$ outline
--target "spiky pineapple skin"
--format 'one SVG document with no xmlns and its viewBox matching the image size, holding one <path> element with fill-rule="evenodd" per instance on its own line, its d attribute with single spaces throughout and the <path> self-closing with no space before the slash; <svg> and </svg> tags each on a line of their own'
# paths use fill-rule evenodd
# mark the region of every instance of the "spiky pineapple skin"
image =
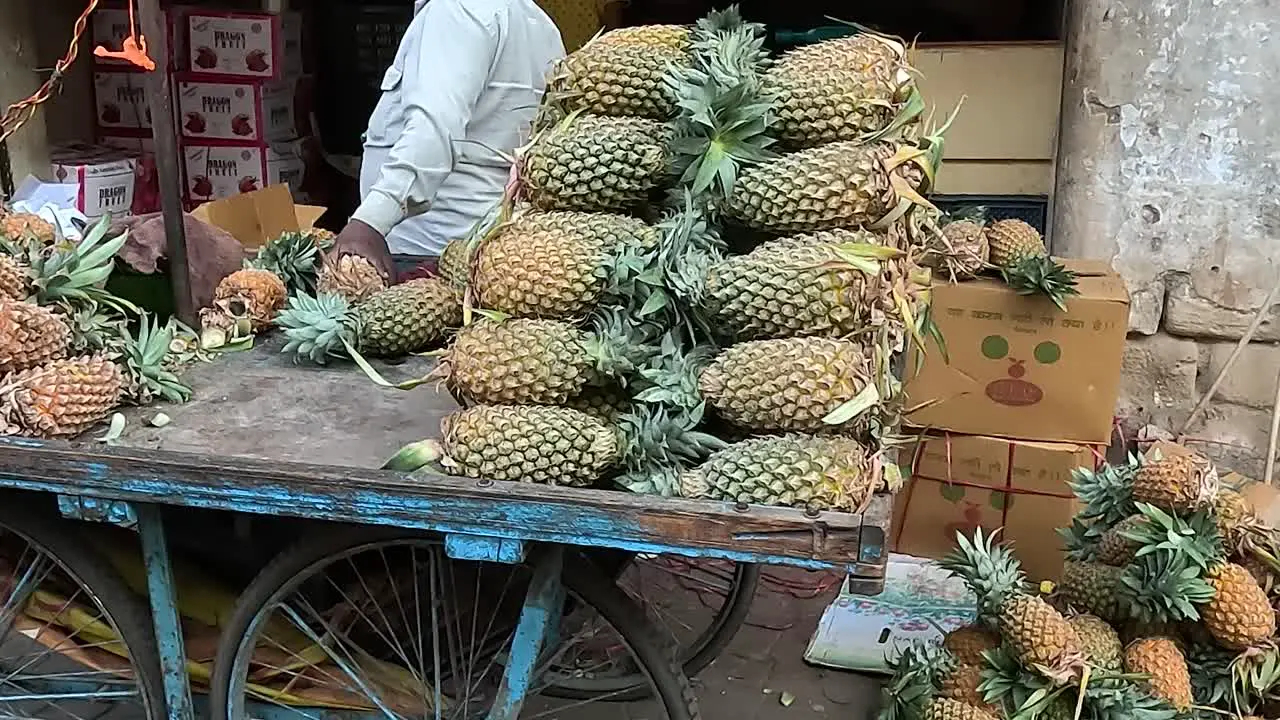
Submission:
<svg viewBox="0 0 1280 720">
<path fill-rule="evenodd" d="M 989 249 L 989 262 L 999 268 L 1010 268 L 1023 259 L 1047 256 L 1047 251 L 1043 238 L 1037 230 L 1026 222 L 1016 219 L 1006 219 L 991 223 L 985 228 Z"/>
<path fill-rule="evenodd" d="M 656 242 L 656 232 L 639 220 L 609 213 L 552 212 L 526 214 L 484 242 L 477 252 L 474 284 L 481 306 L 515 317 L 555 319 L 571 319 L 583 317 L 598 304 L 613 272 L 612 263 L 618 250 L 625 245 Z"/>
<path fill-rule="evenodd" d="M 1118 618 L 1117 596 L 1123 572 L 1121 568 L 1094 562 L 1068 561 L 1064 564 L 1059 590 L 1076 609 L 1096 615 L 1108 621 Z"/>
<path fill-rule="evenodd" d="M 1075 632 L 1081 648 L 1091 664 L 1108 670 L 1119 671 L 1123 665 L 1123 645 L 1116 630 L 1104 620 L 1096 616 L 1084 614 L 1071 617 L 1067 620 Z"/>
<path fill-rule="evenodd" d="M 346 255 L 333 260 L 325 260 L 318 275 L 316 288 L 318 293 L 330 293 L 343 296 L 353 303 L 359 303 L 386 289 L 386 281 L 378 270 L 365 258 L 352 255 Z"/>
<path fill-rule="evenodd" d="M 564 59 L 553 74 L 548 89 L 551 97 L 562 101 L 566 108 L 581 110 L 598 115 L 639 117 L 660 120 L 670 117 L 675 111 L 674 97 L 664 81 L 668 66 L 689 64 L 690 56 L 687 46 L 671 44 L 658 37 L 653 43 L 634 33 L 629 37 L 610 39 L 602 37 L 603 42 L 591 42 Z"/>
<path fill-rule="evenodd" d="M 0 300 L 0 374 L 24 370 L 65 357 L 70 341 L 70 329 L 62 317 L 45 308 L 33 304 L 11 300 Z"/>
<path fill-rule="evenodd" d="M 923 715 L 922 720 L 998 720 L 997 717 L 980 708 L 947 698 L 935 698 L 926 705 Z"/>
<path fill-rule="evenodd" d="M 986 234 L 982 226 L 972 221 L 959 221 L 946 224 L 941 229 L 941 234 L 931 238 L 923 261 L 927 266 L 944 273 L 949 280 L 958 281 L 974 277 L 985 268 L 989 260 L 990 251 Z"/>
<path fill-rule="evenodd" d="M 31 213 L 10 213 L 0 218 L 0 235 L 11 241 L 22 241 L 33 238 L 46 245 L 56 241 L 56 230 L 53 224 L 39 216 Z"/>
<path fill-rule="evenodd" d="M 996 707 L 986 702 L 978 688 L 982 682 L 982 665 L 958 664 L 948 671 L 943 673 L 940 679 L 938 695 L 940 697 L 958 701 L 970 706 L 981 709 L 993 715 L 998 715 L 999 711 Z"/>
<path fill-rule="evenodd" d="M 1204 624 L 1218 644 L 1228 649 L 1242 651 L 1258 645 L 1274 635 L 1276 630 L 1275 613 L 1266 594 L 1246 568 L 1233 563 L 1228 563 L 1212 568 L 1207 578 L 1215 590 L 1215 596 L 1201 611 Z"/>
<path fill-rule="evenodd" d="M 92 357 L 56 360 L 41 366 L 6 375 L 0 379 L 0 384 L 5 390 L 0 399 L 0 416 L 3 420 L 3 434 L 36 437 L 55 437 L 75 435 L 106 418 L 120 401 L 124 380 L 119 367 L 113 362 L 102 357 Z"/>
<path fill-rule="evenodd" d="M 899 148 L 891 142 L 860 143 L 839 142 L 800 151 L 748 167 L 741 172 L 723 209 L 729 217 L 750 228 L 779 234 L 845 227 L 870 226 L 883 218 L 899 201 L 890 184 L 890 174 L 898 174 L 913 189 L 924 184 L 924 174 L 915 165 L 904 165 L 889 171 L 886 164 Z"/>
<path fill-rule="evenodd" d="M 423 350 L 442 341 L 450 329 L 459 326 L 462 321 L 461 299 L 457 290 L 440 278 L 423 278 L 396 285 L 375 294 L 355 308 L 360 320 L 360 352 L 374 356 L 393 357 Z"/>
<path fill-rule="evenodd" d="M 989 651 L 996 650 L 1000 645 L 1000 637 L 989 630 L 978 626 L 970 625 L 953 630 L 945 635 L 943 641 L 943 647 L 949 651 L 959 664 L 982 665 L 986 663 L 983 653 Z"/>
<path fill-rule="evenodd" d="M 772 130 L 784 145 L 793 148 L 809 148 L 834 142 L 859 140 L 884 129 L 890 124 L 912 86 L 912 77 L 906 68 L 903 48 L 892 41 L 869 33 L 807 45 L 784 54 L 762 77 L 764 91 L 775 96 L 776 116 Z"/>
<path fill-rule="evenodd" d="M 1072 627 L 1059 612 L 1041 598 L 1027 595 L 1014 594 L 1000 608 L 997 618 L 1001 636 L 1006 640 L 1017 658 L 1025 665 L 1039 665 L 1051 668 L 1080 653 L 1079 642 Z"/>
<path fill-rule="evenodd" d="M 1214 499 L 1213 504 L 1216 520 L 1219 532 L 1228 546 L 1233 545 L 1238 539 L 1244 526 L 1252 520 L 1254 512 L 1251 503 L 1243 495 L 1236 491 L 1228 488 L 1221 488 Z"/>
<path fill-rule="evenodd" d="M 1208 460 L 1200 456 L 1180 454 L 1146 462 L 1135 474 L 1132 487 L 1134 501 L 1151 504 L 1161 509 L 1177 513 L 1191 512 L 1212 501 L 1218 490 L 1217 474 Z"/>
<path fill-rule="evenodd" d="M 465 288 L 469 283 L 472 251 L 467 239 L 455 239 L 447 243 L 438 259 L 437 269 L 440 276 L 458 288 Z"/>
<path fill-rule="evenodd" d="M 800 434 L 744 440 L 714 453 L 701 465 L 683 473 L 680 478 L 680 492 L 683 497 L 767 505 L 800 507 L 812 510 L 857 511 L 873 490 L 875 485 L 869 467 L 867 449 L 855 440 L 843 437 L 814 437 Z"/>
<path fill-rule="evenodd" d="M 1108 565 L 1119 567 L 1126 565 L 1133 560 L 1138 549 L 1138 543 L 1125 537 L 1125 533 L 1133 531 L 1145 522 L 1145 518 L 1141 515 L 1135 515 L 1121 521 L 1116 525 L 1108 530 L 1099 540 L 1096 550 L 1096 555 L 1098 562 Z"/>
<path fill-rule="evenodd" d="M 6 299 L 18 301 L 26 299 L 28 295 L 29 283 L 25 267 L 14 258 L 8 255 L 0 254 L 0 299 Z"/>
<path fill-rule="evenodd" d="M 703 397 L 720 416 L 737 426 L 757 432 L 783 431 L 814 432 L 833 429 L 823 419 L 864 389 L 870 378 L 870 369 L 856 342 L 820 338 L 791 338 L 740 343 L 722 352 L 699 376 L 699 389 Z"/>
<path fill-rule="evenodd" d="M 245 312 L 255 331 L 269 327 L 277 311 L 284 305 L 287 294 L 286 286 L 279 276 L 265 270 L 253 269 L 242 269 L 223 278 L 215 289 L 214 300 L 218 303 L 243 303 Z"/>
<path fill-rule="evenodd" d="M 557 486 L 583 487 L 595 484 L 620 458 L 620 445 L 616 430 L 598 419 L 584 413 L 566 408 L 534 406 L 498 406 L 482 405 L 451 414 L 442 423 L 442 442 L 445 453 L 442 463 L 449 472 L 468 477 L 505 481 L 536 483 Z"/>
<path fill-rule="evenodd" d="M 739 340 L 814 336 L 827 337 L 845 337 L 866 326 L 869 315 L 876 309 L 883 309 L 890 288 L 885 276 L 869 277 L 854 268 L 826 268 L 822 264 L 838 260 L 831 246 L 782 246 L 767 243 L 745 255 L 730 257 L 710 267 L 705 279 L 702 303 L 715 328 L 726 336 Z"/>
<path fill-rule="evenodd" d="M 668 173 L 670 162 L 666 146 L 669 129 L 661 123 L 647 119 L 595 116 L 581 116 L 565 125 L 554 128 L 533 142 L 521 158 L 520 179 L 532 205 L 544 210 L 623 211 L 642 203 Z"/>
<path fill-rule="evenodd" d="M 1193 703 L 1193 692 L 1186 659 L 1182 652 L 1171 639 L 1157 637 L 1136 640 L 1125 649 L 1124 662 L 1126 672 L 1147 674 L 1151 676 L 1148 682 L 1152 693 L 1182 712 L 1189 711 Z"/>
<path fill-rule="evenodd" d="M 459 330 L 447 357 L 450 385 L 471 402 L 491 404 L 565 405 L 589 388 L 605 386 L 605 380 L 595 368 L 586 350 L 590 335 L 566 323 L 548 320 L 517 319 L 501 322 L 481 320 Z"/>
</svg>

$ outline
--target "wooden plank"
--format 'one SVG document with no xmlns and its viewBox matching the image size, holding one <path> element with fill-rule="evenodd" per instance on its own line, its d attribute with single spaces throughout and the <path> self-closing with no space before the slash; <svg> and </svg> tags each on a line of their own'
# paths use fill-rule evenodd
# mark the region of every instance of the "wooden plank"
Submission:
<svg viewBox="0 0 1280 720">
<path fill-rule="evenodd" d="M 881 541 L 887 526 L 873 529 L 864 544 L 863 516 L 843 513 L 808 513 L 795 509 L 663 498 L 613 491 L 560 488 L 438 476 L 413 476 L 385 471 L 124 448 L 105 448 L 93 444 L 0 439 L 0 486 L 32 490 L 229 511 L 416 528 L 588 546 L 605 546 L 641 552 L 658 552 L 817 568 L 843 565 L 855 573 L 873 576 L 884 573 L 879 564 L 860 560 L 885 556 Z M 883 523 L 889 515 L 890 497 L 876 497 L 866 516 Z"/>
</svg>

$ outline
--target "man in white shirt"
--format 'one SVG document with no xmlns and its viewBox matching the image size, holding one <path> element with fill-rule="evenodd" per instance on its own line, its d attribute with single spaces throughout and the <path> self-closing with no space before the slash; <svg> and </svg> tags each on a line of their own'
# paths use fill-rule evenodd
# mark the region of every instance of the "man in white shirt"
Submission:
<svg viewBox="0 0 1280 720">
<path fill-rule="evenodd" d="M 365 139 L 360 178 L 361 203 L 337 238 L 334 255 L 356 254 L 367 258 L 389 278 L 395 278 L 391 255 L 438 256 L 448 240 L 463 236 L 498 201 L 509 176 L 509 164 L 493 151 L 508 153 L 525 142 L 551 66 L 565 54 L 560 34 L 552 20 L 531 0 L 416 0 L 414 17 L 381 84 L 382 96 L 370 119 Z"/>
</svg>

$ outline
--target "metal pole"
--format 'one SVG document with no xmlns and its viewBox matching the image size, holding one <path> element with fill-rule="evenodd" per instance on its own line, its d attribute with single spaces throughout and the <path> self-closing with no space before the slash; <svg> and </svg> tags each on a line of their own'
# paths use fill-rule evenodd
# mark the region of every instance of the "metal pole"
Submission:
<svg viewBox="0 0 1280 720">
<path fill-rule="evenodd" d="M 158 0 L 137 0 L 141 30 L 148 42 L 148 53 L 157 63 L 156 71 L 147 73 L 145 84 L 150 112 L 162 211 L 166 236 L 168 265 L 177 317 L 189 326 L 196 327 L 198 320 L 190 289 L 190 280 L 185 239 L 181 176 L 179 170 L 179 151 L 173 114 L 173 97 L 168 58 L 169 54 L 167 24 Z"/>
</svg>

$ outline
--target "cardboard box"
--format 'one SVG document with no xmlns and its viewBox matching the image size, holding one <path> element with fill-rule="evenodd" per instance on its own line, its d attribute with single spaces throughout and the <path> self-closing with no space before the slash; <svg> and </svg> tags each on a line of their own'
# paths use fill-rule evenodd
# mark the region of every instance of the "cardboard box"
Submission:
<svg viewBox="0 0 1280 720">
<path fill-rule="evenodd" d="M 287 185 L 296 192 L 300 190 L 305 168 L 303 140 L 284 143 L 226 144 L 187 142 L 182 149 L 186 196 L 190 203 L 199 203 L 254 191 L 266 186 L 282 184 Z"/>
<path fill-rule="evenodd" d="M 248 248 L 256 248 L 285 232 L 294 232 L 311 228 L 327 209 L 323 207 L 295 204 L 287 186 L 273 185 L 257 191 L 207 203 L 193 209 L 191 214 L 198 219 L 226 230 Z"/>
<path fill-rule="evenodd" d="M 129 11 L 124 7 L 98 7 L 91 16 L 93 46 L 103 46 L 112 51 L 119 51 L 125 38 L 129 35 L 130 25 Z M 187 60 L 186 39 L 186 15 L 191 9 L 187 6 L 173 6 L 162 9 L 166 22 L 168 46 L 168 58 L 153 57 L 158 67 L 173 70 L 185 69 Z M 130 70 L 134 72 L 142 71 L 123 59 L 98 57 L 94 55 L 93 60 L 96 65 Z"/>
<path fill-rule="evenodd" d="M 1001 436 L 1032 440 L 1109 444 L 1119 387 L 1122 355 L 1128 326 L 1129 297 L 1123 280 L 1102 262 L 1063 260 L 1078 276 L 1079 295 L 1068 298 L 1065 314 L 1044 297 L 1018 295 L 998 280 L 983 279 L 960 283 L 936 283 L 932 292 L 933 317 L 943 336 L 946 355 L 931 338 L 920 363 L 909 361 L 906 391 L 914 410 L 907 420 L 914 426 L 968 434 Z"/>
<path fill-rule="evenodd" d="M 970 535 L 979 527 L 989 532 L 1002 527 L 1001 539 L 1010 541 L 1030 580 L 1057 579 L 1063 565 L 1062 542 L 1056 528 L 1068 526 L 1079 508 L 1067 484 L 1076 467 L 1096 467 L 1102 448 L 1081 444 L 1020 441 L 985 436 L 932 435 L 921 438 L 920 444 L 903 449 L 901 459 L 911 476 L 896 500 L 893 530 L 894 551 L 934 559 L 947 555 L 954 547 L 957 532 Z"/>
<path fill-rule="evenodd" d="M 100 133 L 98 137 L 98 144 L 104 146 L 140 153 L 154 154 L 154 140 L 152 135 L 131 135 L 104 133 Z"/>
<path fill-rule="evenodd" d="M 94 72 L 94 91 L 97 126 L 101 132 L 137 131 L 151 129 L 150 111 L 144 84 L 145 74 L 122 71 L 103 71 Z"/>
<path fill-rule="evenodd" d="M 297 138 L 297 124 L 294 113 L 296 83 L 292 81 L 202 80 L 190 74 L 183 74 L 176 79 L 177 108 L 182 137 L 200 140 L 215 139 L 237 141 L 283 141 Z"/>
<path fill-rule="evenodd" d="M 75 207 L 91 220 L 110 214 L 114 216 L 129 215 L 133 208 L 137 157 L 129 151 L 79 143 L 53 148 L 50 153 L 53 176 L 61 183 L 77 184 Z"/>
<path fill-rule="evenodd" d="M 189 68 L 196 73 L 240 78 L 277 79 L 295 77 L 303 72 L 302 37 L 302 19 L 300 14 L 293 12 L 274 14 L 194 10 L 187 14 L 187 41 Z"/>
</svg>

